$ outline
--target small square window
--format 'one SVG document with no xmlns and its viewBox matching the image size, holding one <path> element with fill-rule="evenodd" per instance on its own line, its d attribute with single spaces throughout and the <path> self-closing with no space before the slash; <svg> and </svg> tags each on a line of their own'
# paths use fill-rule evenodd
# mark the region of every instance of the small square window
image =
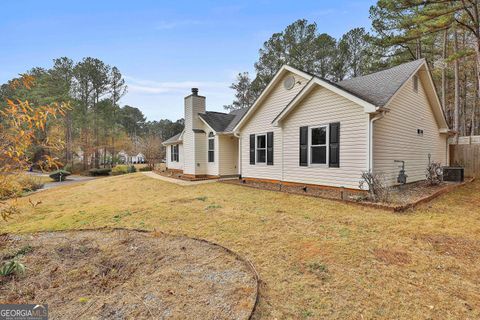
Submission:
<svg viewBox="0 0 480 320">
<path fill-rule="evenodd" d="M 423 129 L 417 129 L 417 135 L 422 136 L 423 136 L 424 132 Z"/>
</svg>

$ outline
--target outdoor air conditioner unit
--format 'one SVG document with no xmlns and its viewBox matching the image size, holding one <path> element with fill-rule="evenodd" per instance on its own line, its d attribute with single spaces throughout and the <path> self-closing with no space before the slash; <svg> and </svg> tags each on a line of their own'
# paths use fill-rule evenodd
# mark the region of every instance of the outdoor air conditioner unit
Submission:
<svg viewBox="0 0 480 320">
<path fill-rule="evenodd" d="M 464 180 L 464 168 L 462 167 L 443 167 L 443 181 L 459 182 L 463 182 Z"/>
</svg>

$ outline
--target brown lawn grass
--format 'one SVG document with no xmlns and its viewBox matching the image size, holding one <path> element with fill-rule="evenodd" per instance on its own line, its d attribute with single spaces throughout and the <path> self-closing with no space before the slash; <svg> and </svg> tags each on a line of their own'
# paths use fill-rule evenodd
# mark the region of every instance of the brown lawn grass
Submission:
<svg viewBox="0 0 480 320">
<path fill-rule="evenodd" d="M 138 173 L 92 181 L 51 190 L 30 196 L 31 200 L 43 202 L 35 210 L 28 205 L 27 199 L 21 199 L 25 211 L 6 224 L 0 225 L 3 232 L 26 232 L 103 227 L 104 226 L 155 229 L 169 233 L 203 238 L 227 246 L 252 261 L 261 276 L 262 284 L 256 318 L 301 319 L 335 318 L 348 319 L 479 319 L 480 313 L 480 182 L 475 182 L 407 213 L 399 214 L 319 199 L 219 183 L 182 187 L 146 177 Z"/>
</svg>

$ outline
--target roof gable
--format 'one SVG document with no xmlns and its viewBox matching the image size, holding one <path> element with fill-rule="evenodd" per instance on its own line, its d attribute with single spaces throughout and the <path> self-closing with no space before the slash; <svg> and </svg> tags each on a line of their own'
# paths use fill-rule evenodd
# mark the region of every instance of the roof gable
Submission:
<svg viewBox="0 0 480 320">
<path fill-rule="evenodd" d="M 256 100 L 253 105 L 246 109 L 244 115 L 240 118 L 238 122 L 232 129 L 232 131 L 238 131 L 248 120 L 254 113 L 262 103 L 268 96 L 270 92 L 274 89 L 277 83 L 282 79 L 284 75 L 290 72 L 298 75 L 308 80 L 312 76 L 305 72 L 289 66 L 285 64 L 275 75 L 274 77 Z"/>
<path fill-rule="evenodd" d="M 341 81 L 336 83 L 341 88 L 354 94 L 358 97 L 378 107 L 384 107 L 391 99 L 395 94 L 418 69 L 425 64 L 425 59 L 421 59 L 406 63 L 381 71 L 367 75 Z"/>
<path fill-rule="evenodd" d="M 177 134 L 163 142 L 162 145 L 166 146 L 167 145 L 181 143 L 183 142 L 183 131 L 184 133 L 183 129 L 182 132 Z"/>
<path fill-rule="evenodd" d="M 315 86 L 319 85 L 337 93 L 342 96 L 364 107 L 364 111 L 368 113 L 375 112 L 382 108 L 388 107 L 389 104 L 399 91 L 408 81 L 411 78 L 421 70 L 426 71 L 419 73 L 427 92 L 432 109 L 438 122 L 440 128 L 444 129 L 448 127 L 427 65 L 425 59 L 420 59 L 368 75 L 346 80 L 336 83 L 314 76 L 311 80 L 271 123 L 278 125 L 312 90 Z"/>
</svg>

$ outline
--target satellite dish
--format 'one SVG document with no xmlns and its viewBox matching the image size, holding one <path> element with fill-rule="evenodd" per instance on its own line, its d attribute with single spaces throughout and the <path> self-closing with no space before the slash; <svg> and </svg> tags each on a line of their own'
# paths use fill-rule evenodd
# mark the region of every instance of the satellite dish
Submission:
<svg viewBox="0 0 480 320">
<path fill-rule="evenodd" d="M 295 80 L 294 76 L 290 75 L 284 80 L 283 84 L 285 89 L 288 90 L 292 89 L 293 88 L 295 84 Z"/>
</svg>

